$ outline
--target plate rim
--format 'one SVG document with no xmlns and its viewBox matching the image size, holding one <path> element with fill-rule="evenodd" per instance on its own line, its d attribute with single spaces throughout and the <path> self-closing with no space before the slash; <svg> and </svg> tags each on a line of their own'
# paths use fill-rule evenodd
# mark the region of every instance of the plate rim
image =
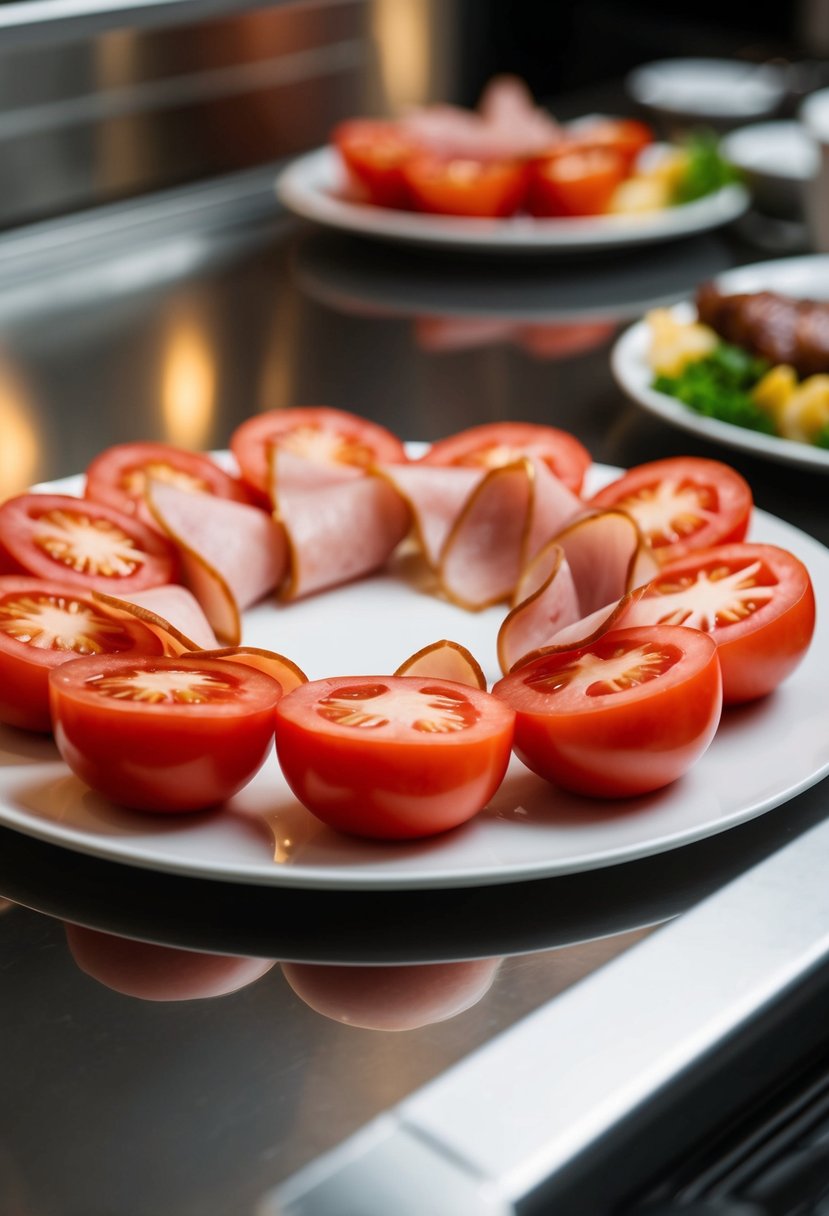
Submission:
<svg viewBox="0 0 829 1216">
<path fill-rule="evenodd" d="M 359 863 L 354 862 L 332 880 L 332 866 L 309 865 L 293 867 L 236 862 L 235 869 L 213 860 L 180 858 L 173 854 L 159 857 L 143 850 L 136 854 L 129 847 L 130 836 L 95 837 L 83 829 L 67 827 L 59 821 L 41 818 L 35 813 L 7 806 L 0 789 L 0 826 L 69 851 L 136 868 L 184 877 L 276 889 L 313 890 L 326 892 L 444 890 L 498 886 L 591 872 L 665 853 L 708 838 L 756 818 L 791 800 L 823 779 L 829 772 L 829 752 L 823 763 L 800 780 L 713 822 L 695 823 L 686 828 L 636 843 L 617 845 L 602 852 L 577 856 L 561 862 L 548 855 L 542 863 L 537 860 L 438 872 L 402 873 L 390 877 L 364 870 L 356 874 Z M 829 551 L 818 539 L 776 516 L 755 507 L 754 521 L 762 526 L 767 519 L 782 527 L 800 549 L 813 552 L 815 559 L 826 564 L 825 575 L 829 581 Z M 76 493 L 80 474 L 39 485 L 38 489 L 62 489 Z M 596 462 L 594 476 L 607 481 L 623 470 Z"/>
<path fill-rule="evenodd" d="M 437 216 L 380 208 L 341 199 L 321 188 L 315 177 L 333 178 L 338 166 L 335 149 L 327 144 L 296 157 L 278 173 L 273 187 L 280 202 L 296 215 L 321 225 L 378 240 L 433 247 L 498 252 L 541 252 L 560 253 L 627 247 L 690 236 L 727 224 L 744 213 L 751 199 L 746 187 L 731 183 L 698 200 L 644 216 L 611 216 L 539 219 L 524 216 L 506 220 L 451 216 Z"/>
<path fill-rule="evenodd" d="M 735 449 L 780 462 L 815 471 L 829 470 L 829 451 L 802 442 L 769 435 L 697 414 L 676 399 L 650 387 L 651 372 L 641 355 L 647 336 L 646 320 L 642 317 L 622 332 L 615 342 L 610 355 L 611 370 L 618 386 L 631 401 L 668 423 L 688 432 Z M 729 290 L 758 290 L 748 284 L 768 273 L 772 279 L 785 277 L 786 273 L 821 266 L 826 276 L 827 294 L 829 296 L 829 254 L 808 254 L 787 258 L 766 260 L 731 268 L 716 276 L 713 281 Z M 695 314 L 692 298 L 688 296 L 668 306 L 668 310 L 681 319 L 691 320 Z"/>
</svg>

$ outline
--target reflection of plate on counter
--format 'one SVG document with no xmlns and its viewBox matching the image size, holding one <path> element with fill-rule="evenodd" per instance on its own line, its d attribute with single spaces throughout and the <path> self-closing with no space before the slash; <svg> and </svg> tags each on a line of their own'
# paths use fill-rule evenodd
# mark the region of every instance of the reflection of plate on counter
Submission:
<svg viewBox="0 0 829 1216">
<path fill-rule="evenodd" d="M 485 812 L 465 826 L 442 836 L 405 844 L 387 844 L 350 838 L 327 829 L 295 802 L 273 757 L 250 785 L 221 809 L 190 816 L 147 816 L 126 811 L 97 796 L 70 774 L 50 740 L 8 730 L 0 731 L 0 824 L 66 848 L 162 872 L 270 886 L 335 891 L 482 886 L 576 873 L 641 858 L 710 836 L 764 813 L 816 782 L 829 768 L 829 742 L 822 674 L 829 663 L 829 630 L 818 629 L 809 658 L 773 696 L 757 704 L 729 712 L 708 753 L 682 780 L 653 795 L 620 803 L 590 801 L 557 791 L 514 760 L 506 779 Z M 471 613 L 417 590 L 401 567 L 292 605 L 260 604 L 245 616 L 245 643 L 280 649 L 312 677 L 393 671 L 407 655 L 442 636 L 463 641 L 481 662 L 490 680 L 496 678 L 495 641 L 504 608 Z M 757 511 L 752 537 L 791 549 L 809 566 L 819 601 L 829 602 L 829 552 L 814 540 L 772 516 Z M 588 493 L 611 478 L 616 471 L 596 465 Z M 81 483 L 78 477 L 49 487 L 77 493 Z"/>
<path fill-rule="evenodd" d="M 703 234 L 677 246 L 668 259 L 661 250 L 645 248 L 625 256 L 592 259 L 589 268 L 571 261 L 537 266 L 526 261 L 481 264 L 470 259 L 454 263 L 449 274 L 444 264 L 421 253 L 355 244 L 334 233 L 306 232 L 293 246 L 292 270 L 299 287 L 310 298 L 344 314 L 383 317 L 425 316 L 558 324 L 580 321 L 615 321 L 631 319 L 650 308 L 669 304 L 687 295 L 690 283 L 721 273 L 734 263 L 728 250 L 719 237 Z"/>
<path fill-rule="evenodd" d="M 321 225 L 377 240 L 442 249 L 500 253 L 564 253 L 621 248 L 685 237 L 712 229 L 734 220 L 746 210 L 749 199 L 746 189 L 732 184 L 693 202 L 638 215 L 606 215 L 572 218 L 539 219 L 527 216 L 493 219 L 435 215 L 382 208 L 348 200 L 344 175 L 336 150 L 327 146 L 299 157 L 280 173 L 276 186 L 279 200 L 295 214 Z"/>
<path fill-rule="evenodd" d="M 652 389 L 653 373 L 647 358 L 649 335 L 646 321 L 640 321 L 621 336 L 613 351 L 612 368 L 618 383 L 631 399 L 665 421 L 714 442 L 747 451 L 755 455 L 816 470 L 829 470 L 829 450 L 805 443 L 769 435 L 698 414 L 677 399 Z M 717 285 L 724 291 L 736 293 L 770 290 L 800 298 L 829 299 L 829 255 L 792 258 L 755 264 L 727 271 L 716 278 Z M 695 319 L 696 311 L 692 301 L 686 300 L 673 307 L 678 320 L 689 321 Z"/>
</svg>

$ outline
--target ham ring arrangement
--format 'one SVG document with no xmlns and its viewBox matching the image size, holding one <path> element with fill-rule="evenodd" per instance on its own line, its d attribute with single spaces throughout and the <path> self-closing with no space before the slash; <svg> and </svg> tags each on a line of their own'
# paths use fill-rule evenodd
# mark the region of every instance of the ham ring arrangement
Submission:
<svg viewBox="0 0 829 1216">
<path fill-rule="evenodd" d="M 705 670 L 705 704 L 692 746 L 686 740 L 679 772 L 663 766 L 645 789 L 674 780 L 709 745 L 723 706 L 765 695 L 796 666 L 809 644 L 814 624 L 814 597 L 806 568 L 782 549 L 744 543 L 752 508 L 751 489 L 735 471 L 715 461 L 683 458 L 639 466 L 588 500 L 581 495 L 590 455 L 574 437 L 553 427 L 518 423 L 489 423 L 436 442 L 418 460 L 386 429 L 342 410 L 310 407 L 264 413 L 243 423 L 230 439 L 238 477 L 206 457 L 151 443 L 125 444 L 102 453 L 89 468 L 83 498 L 29 492 L 0 505 L 0 677 L 0 720 L 14 727 L 54 732 L 63 757 L 93 787 L 101 762 L 86 755 L 90 697 L 105 698 L 109 724 L 172 706 L 222 716 L 252 670 L 274 690 L 277 752 L 292 788 L 305 790 L 307 772 L 291 778 L 306 730 L 325 729 L 339 767 L 352 737 L 371 738 L 383 758 L 393 746 L 400 774 L 404 715 L 419 757 L 458 750 L 491 716 L 500 742 L 461 814 L 382 816 L 356 822 L 298 792 L 311 811 L 342 830 L 391 839 L 454 828 L 482 808 L 503 776 L 514 736 L 518 755 L 544 777 L 579 793 L 616 797 L 644 791 L 588 775 L 571 761 L 539 759 L 529 721 L 551 723 L 563 691 L 584 701 L 568 717 L 647 698 L 677 682 L 686 663 Z M 489 693 L 481 667 L 460 641 L 436 640 L 368 690 L 330 679 L 315 702 L 305 675 L 289 656 L 243 645 L 242 613 L 266 597 L 293 603 L 383 568 L 401 544 L 415 552 L 436 594 L 470 611 L 505 605 L 496 649 L 505 678 Z M 148 811 L 199 809 L 185 804 L 149 793 L 131 804 Z M 96 787 L 130 805 L 109 771 Z M 709 635 L 692 658 L 685 654 L 689 632 Z M 774 652 L 767 663 L 756 662 L 758 648 Z M 543 700 L 542 710 L 523 704 L 529 695 Z M 491 715 L 481 698 L 500 705 Z"/>
</svg>

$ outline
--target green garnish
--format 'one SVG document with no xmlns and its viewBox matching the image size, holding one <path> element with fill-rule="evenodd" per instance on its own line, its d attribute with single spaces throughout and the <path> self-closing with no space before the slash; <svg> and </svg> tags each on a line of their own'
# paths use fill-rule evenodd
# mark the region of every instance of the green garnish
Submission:
<svg viewBox="0 0 829 1216">
<path fill-rule="evenodd" d="M 690 135 L 685 145 L 688 156 L 688 162 L 682 177 L 676 186 L 673 199 L 674 204 L 687 203 L 703 197 L 740 180 L 739 172 L 720 155 L 717 137 L 713 133 L 702 131 Z"/>
<path fill-rule="evenodd" d="M 819 431 L 813 441 L 814 445 L 820 448 L 829 449 L 829 424 L 827 424 Z"/>
<path fill-rule="evenodd" d="M 652 383 L 654 389 L 678 399 L 700 415 L 769 434 L 776 433 L 772 419 L 753 399 L 749 394 L 769 368 L 769 363 L 733 345 L 722 343 L 708 356 L 688 364 L 677 377 L 657 375 Z"/>
</svg>

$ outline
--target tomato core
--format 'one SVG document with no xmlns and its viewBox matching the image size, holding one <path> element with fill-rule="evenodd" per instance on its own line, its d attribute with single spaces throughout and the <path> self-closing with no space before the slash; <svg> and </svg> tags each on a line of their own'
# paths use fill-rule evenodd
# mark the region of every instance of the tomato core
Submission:
<svg viewBox="0 0 829 1216">
<path fill-rule="evenodd" d="M 35 545 L 57 563 L 77 572 L 108 578 L 124 577 L 133 574 L 144 562 L 145 556 L 129 536 L 110 520 L 101 518 L 93 519 L 89 515 L 54 509 L 43 513 L 34 520 L 33 540 Z"/>
<path fill-rule="evenodd" d="M 45 593 L 30 592 L 21 594 L 11 593 L 0 597 L 0 632 L 15 640 L 40 649 L 75 653 L 79 655 L 110 653 L 135 647 L 135 637 L 119 622 L 102 614 L 91 604 L 78 597 Z"/>
</svg>

